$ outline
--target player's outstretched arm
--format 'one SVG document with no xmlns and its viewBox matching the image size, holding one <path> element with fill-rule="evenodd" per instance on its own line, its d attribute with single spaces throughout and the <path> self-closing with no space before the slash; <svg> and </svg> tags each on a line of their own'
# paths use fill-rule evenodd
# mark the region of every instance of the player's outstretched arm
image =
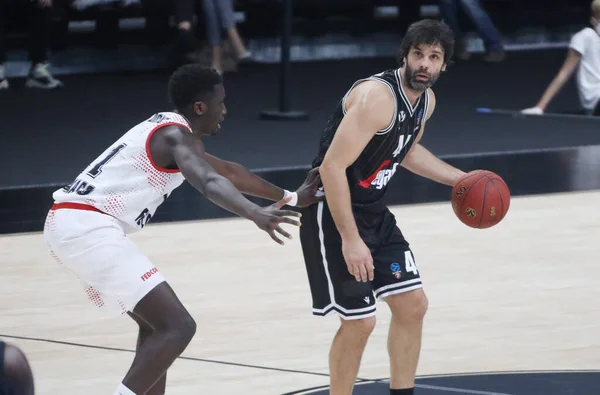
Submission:
<svg viewBox="0 0 600 395">
<path fill-rule="evenodd" d="M 258 227 L 271 235 L 272 239 L 280 244 L 284 243 L 274 234 L 277 232 L 288 238 L 292 238 L 290 234 L 282 229 L 279 225 L 283 222 L 297 226 L 301 226 L 299 222 L 289 217 L 300 217 L 299 213 L 293 211 L 279 210 L 282 206 L 289 202 L 289 198 L 281 200 L 271 206 L 263 208 L 246 199 L 234 185 L 227 179 L 218 174 L 203 157 L 204 148 L 202 142 L 190 133 L 177 127 L 167 127 L 160 131 L 159 136 L 179 169 L 188 182 L 212 202 L 229 211 L 239 216 L 253 221 Z"/>
<path fill-rule="evenodd" d="M 252 172 L 245 167 L 237 163 L 221 159 L 205 152 L 204 158 L 219 174 L 228 179 L 235 185 L 238 190 L 245 194 L 266 199 L 273 201 L 277 201 L 287 196 L 287 191 L 265 180 Z M 290 205 L 301 207 L 305 207 L 313 204 L 323 199 L 315 196 L 317 190 L 320 182 L 320 177 L 318 173 L 318 169 L 313 169 L 309 173 L 305 181 L 295 192 Z"/>
<path fill-rule="evenodd" d="M 453 186 L 465 173 L 441 160 L 419 143 L 424 132 L 425 122 L 422 126 L 414 145 L 404 159 L 401 164 L 405 168 L 415 174 L 446 185 Z M 429 106 L 426 120 L 429 120 L 435 109 L 436 102 L 434 93 L 430 89 L 429 94 Z"/>
<path fill-rule="evenodd" d="M 351 205 L 351 199 L 346 170 L 356 160 L 377 131 L 385 129 L 391 123 L 394 113 L 395 102 L 388 88 L 379 82 L 368 81 L 360 84 L 351 91 L 346 100 L 346 113 L 339 126 L 328 150 L 319 169 L 325 193 L 325 197 L 331 214 L 342 239 L 342 252 L 347 263 L 349 272 L 359 281 L 373 281 L 373 261 L 369 249 L 359 235 Z"/>
</svg>

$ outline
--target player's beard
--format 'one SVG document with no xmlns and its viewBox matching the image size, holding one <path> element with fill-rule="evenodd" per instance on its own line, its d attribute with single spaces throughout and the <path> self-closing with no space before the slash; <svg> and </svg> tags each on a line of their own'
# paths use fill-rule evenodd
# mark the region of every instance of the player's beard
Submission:
<svg viewBox="0 0 600 395">
<path fill-rule="evenodd" d="M 407 63 L 405 70 L 405 81 L 408 86 L 411 90 L 420 91 L 424 91 L 434 85 L 439 77 L 439 73 L 435 74 L 422 71 L 414 71 Z M 417 74 L 425 74 L 428 76 L 428 80 L 421 81 L 417 80 Z"/>
</svg>

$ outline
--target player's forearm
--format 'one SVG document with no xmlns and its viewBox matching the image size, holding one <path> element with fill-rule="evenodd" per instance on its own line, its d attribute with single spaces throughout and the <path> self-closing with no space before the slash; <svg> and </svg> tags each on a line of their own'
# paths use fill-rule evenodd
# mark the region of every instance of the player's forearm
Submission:
<svg viewBox="0 0 600 395">
<path fill-rule="evenodd" d="M 425 148 L 418 143 L 406 157 L 402 163 L 402 166 L 415 174 L 445 185 L 454 186 L 456 183 L 465 173 L 441 160 Z"/>
<path fill-rule="evenodd" d="M 243 218 L 252 219 L 253 214 L 258 206 L 245 198 L 235 186 L 227 179 L 215 173 L 206 178 L 197 189 L 209 200 L 219 206 Z"/>
<path fill-rule="evenodd" d="M 273 201 L 278 201 L 284 197 L 284 190 L 258 176 L 240 164 L 228 162 L 228 166 L 227 174 L 223 175 L 230 180 L 236 187 L 240 191 L 249 195 L 266 199 Z"/>
<path fill-rule="evenodd" d="M 344 167 L 322 165 L 319 170 L 322 182 L 325 192 L 325 198 L 335 224 L 343 240 L 350 240 L 360 236 L 357 228 L 352 209 L 349 187 Z"/>
</svg>

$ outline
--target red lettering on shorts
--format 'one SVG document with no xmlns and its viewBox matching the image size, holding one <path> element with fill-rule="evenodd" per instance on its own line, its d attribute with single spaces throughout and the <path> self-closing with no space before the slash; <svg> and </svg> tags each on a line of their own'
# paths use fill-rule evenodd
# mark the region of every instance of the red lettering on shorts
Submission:
<svg viewBox="0 0 600 395">
<path fill-rule="evenodd" d="M 154 274 L 158 273 L 158 269 L 155 267 L 153 268 L 141 276 L 141 279 L 144 281 L 146 281 L 151 278 Z"/>
</svg>

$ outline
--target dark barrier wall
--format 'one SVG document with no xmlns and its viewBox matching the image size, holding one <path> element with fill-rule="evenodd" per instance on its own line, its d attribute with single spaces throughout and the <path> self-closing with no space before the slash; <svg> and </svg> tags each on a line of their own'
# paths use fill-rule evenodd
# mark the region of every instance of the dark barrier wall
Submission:
<svg viewBox="0 0 600 395">
<path fill-rule="evenodd" d="M 497 173 L 507 182 L 513 196 L 600 189 L 600 145 L 574 148 L 488 155 L 474 155 L 444 158 L 448 162 L 465 170 L 488 169 Z M 37 186 L 0 190 L 0 233 L 26 232 L 42 230 L 46 214 L 52 203 L 51 193 L 60 186 Z M 232 217 L 232 215 L 204 198 L 186 182 L 158 209 L 151 223 Z M 402 170 L 396 176 L 389 185 L 389 191 L 386 201 L 390 205 L 449 201 L 451 191 L 449 187 L 440 185 Z M 306 176 L 307 168 L 268 170 L 257 173 L 263 177 L 281 187 L 292 190 L 302 183 Z M 260 200 L 252 199 L 261 204 L 269 204 Z"/>
</svg>

